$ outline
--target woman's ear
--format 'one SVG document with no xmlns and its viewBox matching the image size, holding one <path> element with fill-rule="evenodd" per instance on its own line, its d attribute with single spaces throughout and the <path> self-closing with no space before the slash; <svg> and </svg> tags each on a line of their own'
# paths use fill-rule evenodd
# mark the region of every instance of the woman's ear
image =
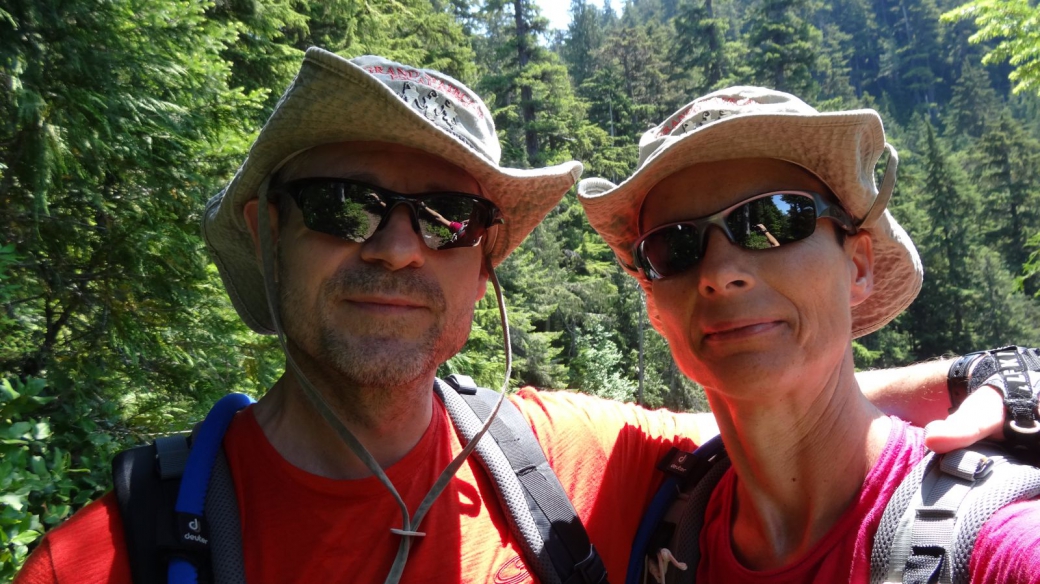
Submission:
<svg viewBox="0 0 1040 584">
<path fill-rule="evenodd" d="M 857 233 L 846 237 L 845 249 L 849 257 L 850 275 L 850 306 L 857 306 L 866 300 L 873 293 L 874 271 L 873 240 L 868 230 L 861 230 Z"/>
<path fill-rule="evenodd" d="M 259 222 L 259 199 L 254 198 L 246 202 L 243 208 L 243 215 L 254 244 L 254 250 L 256 257 L 262 261 L 261 250 L 259 235 L 260 231 Z M 278 212 L 278 208 L 276 204 L 269 202 L 268 207 L 270 226 L 270 234 L 272 245 L 277 244 L 278 238 L 278 227 L 279 223 Z"/>
</svg>

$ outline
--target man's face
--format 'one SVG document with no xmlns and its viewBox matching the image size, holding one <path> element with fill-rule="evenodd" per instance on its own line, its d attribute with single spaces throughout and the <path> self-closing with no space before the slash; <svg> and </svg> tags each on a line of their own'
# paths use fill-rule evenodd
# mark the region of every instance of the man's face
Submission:
<svg viewBox="0 0 1040 584">
<path fill-rule="evenodd" d="M 397 205 L 384 227 L 363 243 L 350 242 L 306 228 L 299 208 L 290 204 L 290 217 L 280 219 L 278 242 L 278 269 L 282 321 L 287 337 L 305 360 L 331 378 L 363 386 L 392 387 L 418 381 L 460 350 L 469 335 L 474 304 L 485 292 L 487 274 L 482 270 L 483 246 L 431 251 L 413 229 L 409 207 Z M 362 181 L 404 194 L 444 191 L 480 194 L 479 185 L 467 172 L 435 156 L 399 145 L 356 142 L 319 146 L 290 161 L 279 173 L 279 183 L 310 177 L 348 178 Z"/>
<path fill-rule="evenodd" d="M 850 307 L 866 298 L 870 284 L 870 237 L 864 232 L 848 237 L 844 246 L 837 242 L 835 229 L 841 229 L 830 220 L 817 220 L 815 232 L 808 238 L 773 248 L 750 251 L 731 243 L 717 227 L 709 228 L 703 260 L 681 275 L 653 281 L 651 293 L 675 360 L 687 375 L 709 387 L 752 390 L 746 397 L 759 400 L 763 381 L 779 384 L 781 375 L 806 375 L 810 366 L 831 367 L 848 347 L 851 327 Z M 786 189 L 828 193 L 827 187 L 817 178 L 798 166 L 772 159 L 743 159 L 700 164 L 681 170 L 656 185 L 645 199 L 641 219 L 642 233 L 658 226 L 709 215 L 757 194 Z"/>
</svg>

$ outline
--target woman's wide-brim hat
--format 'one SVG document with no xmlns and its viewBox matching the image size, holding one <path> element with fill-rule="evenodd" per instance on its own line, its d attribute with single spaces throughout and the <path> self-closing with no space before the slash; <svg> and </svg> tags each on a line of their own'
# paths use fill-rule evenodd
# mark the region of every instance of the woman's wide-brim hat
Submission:
<svg viewBox="0 0 1040 584">
<path fill-rule="evenodd" d="M 288 160 L 305 150 L 324 144 L 351 141 L 370 141 L 400 144 L 429 152 L 467 171 L 481 185 L 482 194 L 500 209 L 505 222 L 497 227 L 489 257 L 495 266 L 507 257 L 559 201 L 580 177 L 582 165 L 575 161 L 547 168 L 518 169 L 499 167 L 501 149 L 490 112 L 477 94 L 454 78 L 435 71 L 415 68 L 373 56 L 346 59 L 313 46 L 306 53 L 299 73 L 279 101 L 230 184 L 208 202 L 202 221 L 202 233 L 232 302 L 243 321 L 256 332 L 273 335 L 275 331 L 265 295 L 261 266 L 243 216 L 243 206 L 258 195 L 259 188 Z M 411 172 L 406 164 L 399 172 Z"/>
<path fill-rule="evenodd" d="M 853 338 L 877 331 L 905 309 L 919 293 L 923 279 L 922 263 L 912 241 L 886 208 L 895 183 L 896 150 L 887 143 L 879 114 L 871 109 L 821 113 L 791 94 L 757 87 L 732 87 L 697 98 L 641 137 L 638 168 L 634 174 L 618 186 L 599 178 L 584 179 L 578 186 L 578 196 L 592 226 L 612 248 L 622 266 L 649 291 L 649 282 L 633 263 L 633 245 L 640 234 L 639 221 L 641 207 L 648 192 L 660 181 L 679 170 L 700 163 L 743 158 L 766 158 L 782 160 L 799 165 L 820 178 L 829 187 L 859 227 L 868 231 L 873 239 L 874 261 L 874 291 L 867 300 L 851 309 Z M 886 149 L 890 155 L 880 189 L 875 180 L 875 168 Z M 649 313 L 656 322 L 656 311 L 648 294 Z M 692 188 L 689 196 L 712 196 Z"/>
</svg>

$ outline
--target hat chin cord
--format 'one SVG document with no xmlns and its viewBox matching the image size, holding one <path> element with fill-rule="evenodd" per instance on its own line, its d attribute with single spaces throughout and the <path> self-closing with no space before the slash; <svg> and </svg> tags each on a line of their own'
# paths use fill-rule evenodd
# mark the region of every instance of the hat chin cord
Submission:
<svg viewBox="0 0 1040 584">
<path fill-rule="evenodd" d="M 268 176 L 259 188 L 259 226 L 264 286 L 273 325 L 286 358 L 287 366 L 293 373 L 311 404 L 348 447 L 388 490 L 398 504 L 402 517 L 402 527 L 389 530 L 401 538 L 395 558 L 385 580 L 385 584 L 396 584 L 400 579 L 407 562 L 412 538 L 426 536 L 423 532 L 418 531 L 420 523 L 434 502 L 446 487 L 494 421 L 507 392 L 512 363 L 511 344 L 505 304 L 500 284 L 489 257 L 485 255 L 484 262 L 496 294 L 503 334 L 505 353 L 505 374 L 499 397 L 486 422 L 460 452 L 440 474 L 411 517 L 404 501 L 377 461 L 338 417 L 321 394 L 309 381 L 292 357 L 288 349 L 283 328 L 280 321 L 279 299 L 277 284 L 274 279 L 274 252 L 270 234 L 270 219 L 267 194 L 270 181 Z"/>
</svg>

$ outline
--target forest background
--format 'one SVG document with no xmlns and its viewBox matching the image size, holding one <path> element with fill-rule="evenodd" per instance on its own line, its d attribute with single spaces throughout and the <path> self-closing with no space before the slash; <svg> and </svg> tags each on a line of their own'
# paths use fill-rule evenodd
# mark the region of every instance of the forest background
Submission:
<svg viewBox="0 0 1040 584">
<path fill-rule="evenodd" d="M 283 365 L 275 340 L 250 333 L 235 315 L 198 235 L 202 204 L 227 182 L 311 44 L 349 56 L 371 53 L 447 72 L 478 90 L 494 113 L 507 165 L 530 168 L 578 158 L 586 164 L 586 175 L 620 180 L 634 169 L 640 133 L 698 95 L 726 85 L 751 82 L 793 92 L 822 110 L 872 107 L 881 111 L 890 140 L 901 152 L 900 180 L 890 208 L 918 245 L 927 274 L 919 299 L 891 325 L 855 343 L 857 367 L 883 367 L 1013 342 L 1040 344 L 1040 11 L 1033 0 L 896 0 L 632 0 L 619 6 L 572 0 L 569 28 L 551 32 L 531 0 L 1 0 L 0 5 L 0 425 L 0 580 L 8 580 L 41 534 L 110 487 L 109 462 L 114 452 L 155 434 L 188 429 L 220 395 L 236 390 L 257 396 L 276 379 Z M 515 356 L 512 385 L 570 389 L 677 410 L 705 410 L 703 392 L 677 372 L 664 341 L 647 324 L 641 294 L 585 219 L 572 191 L 499 271 L 510 309 Z M 504 370 L 495 304 L 488 297 L 479 304 L 470 343 L 443 369 L 468 373 L 493 388 Z"/>
</svg>

